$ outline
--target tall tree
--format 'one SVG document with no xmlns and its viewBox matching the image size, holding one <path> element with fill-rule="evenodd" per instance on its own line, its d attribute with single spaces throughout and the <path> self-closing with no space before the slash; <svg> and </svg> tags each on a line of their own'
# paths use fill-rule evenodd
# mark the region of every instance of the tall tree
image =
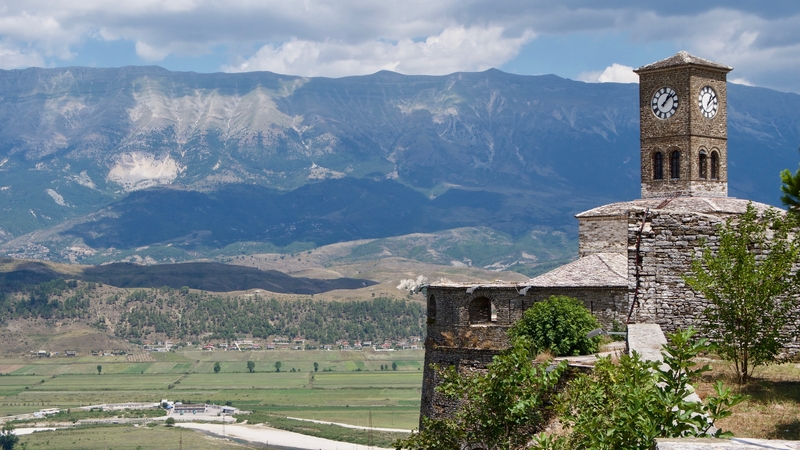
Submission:
<svg viewBox="0 0 800 450">
<path fill-rule="evenodd" d="M 247 368 L 250 373 L 253 373 L 255 368 L 255 363 L 252 361 L 248 361 L 247 364 Z"/>
<path fill-rule="evenodd" d="M 793 222 L 778 210 L 770 209 L 760 215 L 750 203 L 745 213 L 737 218 L 730 218 L 719 227 L 719 236 L 717 248 L 706 246 L 701 256 L 693 261 L 691 272 L 685 279 L 691 288 L 702 294 L 710 303 L 704 314 L 707 321 L 703 331 L 717 347 L 720 355 L 734 363 L 739 383 L 744 383 L 749 380 L 755 367 L 775 362 L 784 344 L 791 338 L 786 327 L 790 320 L 792 310 L 796 303 L 795 297 L 798 292 L 798 275 L 792 271 L 800 253 L 798 242 L 791 232 Z"/>
</svg>

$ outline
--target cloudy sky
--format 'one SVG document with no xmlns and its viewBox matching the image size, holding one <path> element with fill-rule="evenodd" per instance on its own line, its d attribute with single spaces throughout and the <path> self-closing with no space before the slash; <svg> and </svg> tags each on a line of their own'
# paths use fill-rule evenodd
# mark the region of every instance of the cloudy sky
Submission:
<svg viewBox="0 0 800 450">
<path fill-rule="evenodd" d="M 517 74 L 555 74 L 563 77 L 594 82 L 635 82 L 631 69 L 672 55 L 681 50 L 734 67 L 729 80 L 800 94 L 800 0 L 674 0 L 667 2 L 632 0 L 333 0 L 122 0 L 0 0 L 0 69 L 31 67 L 157 65 L 173 70 L 204 72 L 270 71 L 295 75 L 336 77 L 367 74 L 385 69 L 407 74 L 444 74 L 460 71 L 480 71 L 493 67 Z"/>
</svg>

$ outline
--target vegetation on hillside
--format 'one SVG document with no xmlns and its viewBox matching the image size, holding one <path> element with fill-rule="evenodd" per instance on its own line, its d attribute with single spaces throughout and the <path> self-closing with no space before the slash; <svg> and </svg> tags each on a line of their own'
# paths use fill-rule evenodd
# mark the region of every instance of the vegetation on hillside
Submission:
<svg viewBox="0 0 800 450">
<path fill-rule="evenodd" d="M 416 302 L 380 297 L 365 301 L 341 302 L 327 302 L 308 299 L 285 301 L 255 295 L 230 297 L 216 294 L 164 287 L 156 289 L 116 290 L 115 294 L 100 299 L 96 284 L 57 279 L 45 283 L 17 286 L 20 291 L 0 293 L 0 310 L 3 320 L 40 318 L 50 320 L 77 319 L 103 329 L 110 326 L 117 337 L 134 340 L 161 338 L 186 340 L 213 339 L 232 339 L 243 336 L 262 338 L 276 335 L 290 337 L 300 336 L 324 344 L 331 344 L 338 340 L 381 340 L 423 335 L 424 309 Z M 107 315 L 99 315 L 100 310 L 106 311 Z"/>
<path fill-rule="evenodd" d="M 694 330 L 673 333 L 663 351 L 665 367 L 638 357 L 623 355 L 617 363 L 608 358 L 602 359 L 592 372 L 568 377 L 565 363 L 554 365 L 530 363 L 534 356 L 530 340 L 525 337 L 513 339 L 513 346 L 495 357 L 487 372 L 458 373 L 453 367 L 439 371 L 444 381 L 436 388 L 440 392 L 463 403 L 450 418 L 424 419 L 424 428 L 418 433 L 396 443 L 396 449 L 454 448 L 517 449 L 532 448 L 555 450 L 582 448 L 605 450 L 628 449 L 651 449 L 656 437 L 716 436 L 725 438 L 731 434 L 713 428 L 715 421 L 729 416 L 731 408 L 743 400 L 719 383 L 715 385 L 716 394 L 696 403 L 686 398 L 694 391 L 689 384 L 709 368 L 705 366 L 696 369 L 693 360 L 698 354 L 710 350 L 707 340 L 694 340 Z M 561 433 L 533 435 L 544 429 L 554 415 L 558 416 L 564 429 Z"/>
</svg>

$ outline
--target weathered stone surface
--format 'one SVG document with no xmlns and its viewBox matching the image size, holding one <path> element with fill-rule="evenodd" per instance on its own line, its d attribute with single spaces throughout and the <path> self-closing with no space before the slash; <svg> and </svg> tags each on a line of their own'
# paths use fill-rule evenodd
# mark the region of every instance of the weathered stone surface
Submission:
<svg viewBox="0 0 800 450">
<path fill-rule="evenodd" d="M 667 342 L 666 338 L 660 326 L 656 324 L 629 324 L 627 331 L 627 341 L 629 352 L 636 352 L 640 354 L 643 360 L 654 361 L 662 361 L 662 355 L 661 354 L 662 348 Z"/>
<path fill-rule="evenodd" d="M 695 438 L 686 438 L 682 439 L 670 438 L 656 439 L 655 450 L 762 450 L 766 449 L 787 450 L 800 450 L 800 441 L 771 440 L 740 438 L 727 439 Z"/>
</svg>

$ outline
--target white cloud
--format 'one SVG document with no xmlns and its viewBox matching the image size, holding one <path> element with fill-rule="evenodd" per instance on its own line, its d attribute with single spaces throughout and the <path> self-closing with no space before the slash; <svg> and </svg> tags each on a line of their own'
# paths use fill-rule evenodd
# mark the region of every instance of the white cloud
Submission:
<svg viewBox="0 0 800 450">
<path fill-rule="evenodd" d="M 35 66 L 44 66 L 44 60 L 40 54 L 34 51 L 30 52 L 24 52 L 20 49 L 12 44 L 10 45 L 4 42 L 0 41 L 0 68 L 5 69 L 14 69 Z"/>
<path fill-rule="evenodd" d="M 583 72 L 578 78 L 581 81 L 596 83 L 605 83 L 609 82 L 620 83 L 638 83 L 639 81 L 638 76 L 633 72 L 633 68 L 622 64 L 614 63 L 602 71 Z"/>
<path fill-rule="evenodd" d="M 754 84 L 743 78 L 732 78 L 734 79 L 729 79 L 728 82 L 735 84 L 743 85 L 748 86 L 754 86 Z"/>
<path fill-rule="evenodd" d="M 370 73 L 384 68 L 405 73 L 442 73 L 483 69 L 500 65 L 516 57 L 536 35 L 568 36 L 580 33 L 597 36 L 606 33 L 628 36 L 637 47 L 680 47 L 696 55 L 735 66 L 737 76 L 758 84 L 793 85 L 800 91 L 795 75 L 800 69 L 800 2 L 755 2 L 740 0 L 665 3 L 618 0 L 612 2 L 529 0 L 499 2 L 487 0 L 389 0 L 378 2 L 363 0 L 258 0 L 227 0 L 223 3 L 206 0 L 88 0 L 78 1 L 40 0 L 13 1 L 0 0 L 0 68 L 67 64 L 87 41 L 121 40 L 135 44 L 136 54 L 144 61 L 157 62 L 172 56 L 189 57 L 212 54 L 226 62 L 225 71 L 266 70 L 296 74 L 337 76 Z M 634 82 L 612 66 L 602 71 L 581 74 L 582 80 Z M 607 55 L 622 64 L 633 64 L 611 46 Z"/>
<path fill-rule="evenodd" d="M 265 45 L 246 61 L 236 66 L 224 67 L 226 71 L 235 72 L 260 70 L 308 76 L 341 76 L 372 73 L 382 70 L 389 70 L 407 74 L 444 74 L 460 71 L 480 71 L 501 65 L 517 55 L 522 46 L 534 38 L 534 33 L 528 29 L 519 36 L 513 37 L 504 36 L 502 27 L 474 27 L 468 28 L 457 26 L 445 29 L 437 35 L 431 36 L 423 41 L 416 41 L 407 38 L 394 42 L 374 40 L 352 44 L 340 41 L 327 40 L 322 42 L 293 39 L 279 45 Z"/>
</svg>

